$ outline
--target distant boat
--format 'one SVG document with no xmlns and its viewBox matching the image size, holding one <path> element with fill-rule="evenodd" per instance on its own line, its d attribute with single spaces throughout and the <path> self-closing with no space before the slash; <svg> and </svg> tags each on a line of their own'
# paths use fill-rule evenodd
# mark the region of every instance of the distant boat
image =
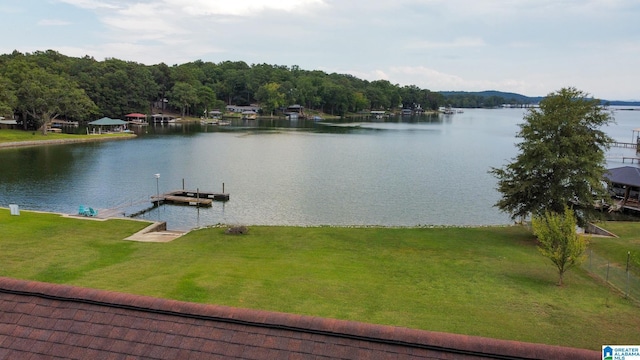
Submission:
<svg viewBox="0 0 640 360">
<path fill-rule="evenodd" d="M 448 114 L 446 115 L 452 114 L 456 113 L 455 112 L 451 107 L 443 107 L 445 108 L 440 108 L 440 111 L 444 114 Z"/>
</svg>

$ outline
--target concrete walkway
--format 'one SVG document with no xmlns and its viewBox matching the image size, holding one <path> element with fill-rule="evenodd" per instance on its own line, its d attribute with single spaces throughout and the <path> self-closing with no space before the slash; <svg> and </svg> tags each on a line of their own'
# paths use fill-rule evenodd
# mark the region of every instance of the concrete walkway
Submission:
<svg viewBox="0 0 640 360">
<path fill-rule="evenodd" d="M 155 222 L 138 232 L 123 240 L 146 242 L 169 242 L 178 238 L 187 233 L 186 232 L 166 230 L 166 223 L 162 222 Z"/>
<path fill-rule="evenodd" d="M 155 222 L 147 220 L 127 218 L 121 216 L 121 214 L 116 211 L 107 209 L 98 209 L 98 215 L 94 217 L 84 216 L 76 214 L 61 214 L 62 216 L 95 221 L 105 221 L 111 219 L 122 219 L 132 221 L 139 221 L 149 223 L 148 226 L 134 234 L 124 239 L 124 240 L 144 242 L 169 242 L 178 238 L 187 233 L 183 231 L 174 231 L 166 229 L 166 222 Z"/>
</svg>

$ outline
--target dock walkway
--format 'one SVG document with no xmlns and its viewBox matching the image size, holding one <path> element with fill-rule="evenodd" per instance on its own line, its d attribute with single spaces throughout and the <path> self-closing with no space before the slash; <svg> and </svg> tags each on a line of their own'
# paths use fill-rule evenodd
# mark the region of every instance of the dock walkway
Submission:
<svg viewBox="0 0 640 360">
<path fill-rule="evenodd" d="M 638 144 L 637 143 L 621 142 L 614 142 L 610 144 L 612 147 L 625 148 L 631 148 L 636 149 L 638 148 Z"/>
<path fill-rule="evenodd" d="M 609 160 L 613 160 L 622 161 L 622 163 L 626 163 L 624 162 L 629 161 L 633 164 L 634 163 L 640 164 L 640 157 L 626 156 L 608 156 L 607 159 Z"/>
</svg>

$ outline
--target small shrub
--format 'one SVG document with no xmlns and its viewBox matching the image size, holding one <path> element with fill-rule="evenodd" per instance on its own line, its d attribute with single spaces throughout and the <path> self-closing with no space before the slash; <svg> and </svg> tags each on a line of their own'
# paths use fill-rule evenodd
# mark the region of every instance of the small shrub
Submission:
<svg viewBox="0 0 640 360">
<path fill-rule="evenodd" d="M 236 226 L 228 228 L 225 232 L 225 234 L 230 235 L 244 235 L 248 234 L 249 229 L 245 226 Z"/>
</svg>

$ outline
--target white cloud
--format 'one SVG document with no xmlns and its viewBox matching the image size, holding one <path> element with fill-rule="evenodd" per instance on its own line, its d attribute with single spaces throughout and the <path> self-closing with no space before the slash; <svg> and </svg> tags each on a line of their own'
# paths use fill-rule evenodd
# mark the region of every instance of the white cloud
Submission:
<svg viewBox="0 0 640 360">
<path fill-rule="evenodd" d="M 434 91 L 473 91 L 496 90 L 517 92 L 533 96 L 538 94 L 542 90 L 540 85 L 537 83 L 533 90 L 528 88 L 528 84 L 523 80 L 508 78 L 491 80 L 472 78 L 467 77 L 463 75 L 450 74 L 427 67 L 423 66 L 392 66 L 385 72 L 390 82 L 402 85 L 414 85 Z"/>
<path fill-rule="evenodd" d="M 293 12 L 307 11 L 316 7 L 325 5 L 323 0 L 277 0 L 273 1 L 255 0 L 214 1 L 210 0 L 161 0 L 148 3 L 154 5 L 155 8 L 167 10 L 174 14 L 184 14 L 190 16 L 210 16 L 221 15 L 244 16 L 256 16 L 265 11 L 270 10 Z M 139 2 L 130 6 L 130 2 L 120 0 L 123 7 L 140 5 L 142 3 Z M 77 1 L 82 2 L 86 0 L 64 0 L 67 1 Z"/>
<path fill-rule="evenodd" d="M 12 5 L 6 4 L 1 4 L 0 7 L 0 14 L 17 14 L 25 11 L 25 9 L 17 4 L 10 4 Z"/>
<path fill-rule="evenodd" d="M 37 25 L 42 26 L 66 26 L 71 24 L 70 22 L 62 20 L 54 19 L 43 19 L 39 21 L 38 20 Z"/>
<path fill-rule="evenodd" d="M 111 37 L 119 40 L 124 39 L 131 43 L 141 41 L 154 40 L 167 42 L 176 39 L 178 36 L 190 33 L 189 27 L 180 26 L 182 18 L 179 13 L 174 12 L 173 9 L 163 7 L 159 4 L 143 3 L 137 3 L 100 17 L 102 22 L 115 32 Z"/>
<path fill-rule="evenodd" d="M 457 38 L 450 41 L 433 41 L 425 40 L 413 41 L 406 45 L 407 48 L 412 49 L 425 49 L 448 48 L 460 48 L 477 47 L 481 47 L 486 45 L 482 38 L 466 37 L 460 37 L 462 38 Z"/>
<path fill-rule="evenodd" d="M 303 69 L 352 74 L 371 81 L 382 79 L 402 85 L 413 84 L 433 90 L 480 90 L 493 89 L 519 92 L 529 95 L 542 95 L 567 85 L 573 85 L 602 97 L 639 98 L 633 79 L 640 77 L 636 59 L 640 56 L 640 29 L 634 22 L 640 14 L 640 3 L 635 0 L 352 0 L 48 0 L 41 2 L 24 1 L 0 5 L 0 13 L 5 16 L 8 35 L 0 46 L 7 52 L 53 49 L 76 56 L 112 57 L 151 64 L 162 62 L 176 64 L 197 60 L 218 62 L 227 60 L 274 64 L 298 65 Z M 17 31 L 24 23 L 39 24 L 29 32 Z M 69 23 L 55 19 L 73 19 Z"/>
<path fill-rule="evenodd" d="M 118 6 L 108 2 L 99 0 L 58 0 L 58 1 L 81 8 L 86 9 L 117 9 Z"/>
<path fill-rule="evenodd" d="M 419 86 L 425 86 L 429 88 L 442 89 L 452 89 L 459 88 L 465 84 L 465 80 L 461 77 L 456 75 L 448 74 L 423 66 L 394 66 L 389 69 L 389 77 L 395 79 L 403 85 L 415 84 Z"/>
</svg>

